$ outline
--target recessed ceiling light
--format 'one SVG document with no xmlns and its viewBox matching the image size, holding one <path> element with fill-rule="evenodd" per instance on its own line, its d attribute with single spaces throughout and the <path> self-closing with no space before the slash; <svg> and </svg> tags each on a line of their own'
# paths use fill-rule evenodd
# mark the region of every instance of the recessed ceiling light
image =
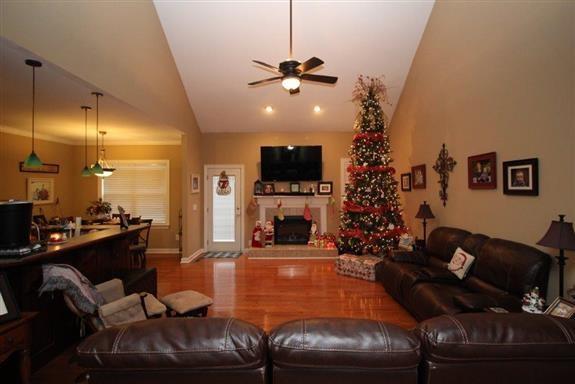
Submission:
<svg viewBox="0 0 575 384">
<path fill-rule="evenodd" d="M 315 105 L 313 109 L 315 113 L 317 113 L 321 112 L 321 107 L 319 105 Z"/>
<path fill-rule="evenodd" d="M 272 113 L 273 111 L 273 107 L 269 105 L 265 107 L 265 111 L 269 113 Z"/>
</svg>

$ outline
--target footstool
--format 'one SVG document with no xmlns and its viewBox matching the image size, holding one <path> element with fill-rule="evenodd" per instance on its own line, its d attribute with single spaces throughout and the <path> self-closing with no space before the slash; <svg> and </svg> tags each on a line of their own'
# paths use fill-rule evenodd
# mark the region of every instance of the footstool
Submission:
<svg viewBox="0 0 575 384">
<path fill-rule="evenodd" d="M 159 300 L 168 307 L 167 316 L 170 317 L 188 317 L 192 316 L 197 317 L 204 317 L 207 315 L 208 307 L 213 304 L 212 298 L 192 290 L 186 290 L 166 295 Z"/>
</svg>

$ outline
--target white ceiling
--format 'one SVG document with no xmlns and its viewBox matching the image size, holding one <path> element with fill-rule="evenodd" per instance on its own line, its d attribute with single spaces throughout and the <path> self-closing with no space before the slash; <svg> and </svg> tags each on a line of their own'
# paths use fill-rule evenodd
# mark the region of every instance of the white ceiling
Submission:
<svg viewBox="0 0 575 384">
<path fill-rule="evenodd" d="M 289 1 L 195 1 L 153 0 L 193 110 L 202 132 L 313 131 L 351 131 L 357 109 L 350 100 L 353 87 L 358 75 L 377 76 L 384 75 L 392 105 L 383 107 L 391 119 L 433 5 L 433 1 L 293 1 L 294 58 L 302 62 L 315 55 L 326 63 L 315 74 L 339 76 L 339 82 L 332 87 L 304 81 L 299 95 L 289 95 L 278 82 L 248 88 L 248 82 L 275 76 L 253 64 L 252 59 L 260 60 L 276 66 L 288 56 L 289 38 Z M 266 105 L 274 106 L 274 112 L 270 114 L 263 111 Z M 313 113 L 313 105 L 321 105 L 322 113 Z"/>
<path fill-rule="evenodd" d="M 36 70 L 36 132 L 38 138 L 71 144 L 84 145 L 84 111 L 79 107 L 86 104 L 95 108 L 95 97 L 90 93 L 99 89 L 5 39 L 0 37 L 0 131 L 29 136 L 31 128 L 32 69 L 23 62 L 30 58 L 40 60 L 44 65 Z M 104 97 L 100 98 L 99 130 L 107 132 L 105 143 L 109 145 L 130 143 L 135 145 L 150 144 L 180 144 L 182 134 L 177 130 L 154 121 L 144 113 L 109 95 L 104 93 Z M 96 139 L 95 109 L 89 112 L 89 143 L 94 144 Z"/>
</svg>

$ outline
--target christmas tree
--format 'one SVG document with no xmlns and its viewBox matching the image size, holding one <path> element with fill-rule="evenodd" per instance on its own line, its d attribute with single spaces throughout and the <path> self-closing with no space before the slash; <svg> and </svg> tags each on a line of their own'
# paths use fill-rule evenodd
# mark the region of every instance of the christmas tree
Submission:
<svg viewBox="0 0 575 384">
<path fill-rule="evenodd" d="M 394 178 L 395 169 L 390 166 L 392 161 L 390 143 L 387 133 L 387 118 L 382 109 L 381 102 L 387 102 L 386 88 L 381 79 L 360 76 L 353 92 L 353 100 L 359 103 L 360 109 L 354 125 L 355 132 L 350 150 L 351 164 L 348 169 L 351 181 L 346 187 L 346 194 L 341 211 L 338 249 L 342 253 L 367 254 L 379 254 L 396 243 L 400 235 L 406 231 L 401 214 L 401 208 L 397 191 L 397 182 Z"/>
</svg>

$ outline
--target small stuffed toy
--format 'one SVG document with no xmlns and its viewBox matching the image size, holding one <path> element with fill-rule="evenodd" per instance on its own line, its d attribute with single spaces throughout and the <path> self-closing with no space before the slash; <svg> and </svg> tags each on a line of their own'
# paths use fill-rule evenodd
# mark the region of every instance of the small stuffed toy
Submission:
<svg viewBox="0 0 575 384">
<path fill-rule="evenodd" d="M 265 226 L 264 230 L 265 240 L 265 247 L 271 247 L 273 246 L 274 232 L 274 226 L 271 221 L 267 220 Z"/>
<path fill-rule="evenodd" d="M 255 226 L 252 233 L 252 237 L 251 246 L 255 248 L 262 248 L 262 235 L 263 231 L 261 221 L 257 220 L 255 224 Z"/>
<path fill-rule="evenodd" d="M 317 237 L 318 233 L 317 224 L 316 222 L 313 222 L 310 229 L 310 234 L 308 242 L 308 246 L 309 245 L 317 246 Z"/>
</svg>

